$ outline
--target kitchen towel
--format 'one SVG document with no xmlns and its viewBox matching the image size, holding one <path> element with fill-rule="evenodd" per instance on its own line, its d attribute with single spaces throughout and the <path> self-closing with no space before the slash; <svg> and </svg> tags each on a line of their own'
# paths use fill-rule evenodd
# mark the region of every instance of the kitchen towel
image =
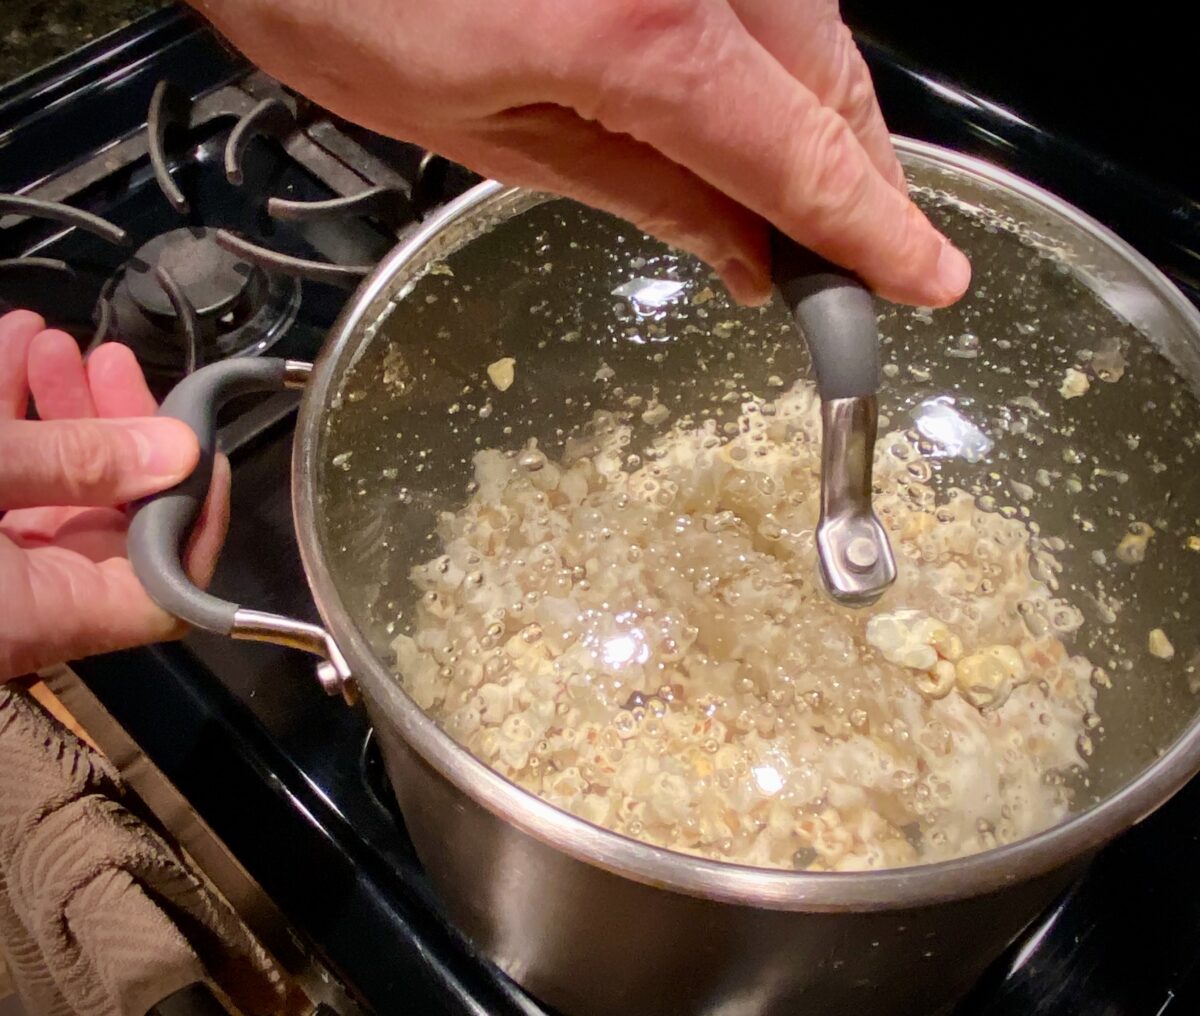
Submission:
<svg viewBox="0 0 1200 1016">
<path fill-rule="evenodd" d="M 245 1014 L 272 1014 L 285 1009 L 287 993 L 282 973 L 229 907 L 206 887 L 158 834 L 126 807 L 121 779 L 108 760 L 59 725 L 21 689 L 0 686 L 0 935 L 18 991 L 33 1016 L 143 1016 L 155 1003 L 196 980 L 215 985 Z"/>
</svg>

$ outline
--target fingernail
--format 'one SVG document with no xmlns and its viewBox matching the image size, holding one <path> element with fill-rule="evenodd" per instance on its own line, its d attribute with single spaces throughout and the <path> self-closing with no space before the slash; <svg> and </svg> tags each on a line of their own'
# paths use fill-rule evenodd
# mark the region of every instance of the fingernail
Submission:
<svg viewBox="0 0 1200 1016">
<path fill-rule="evenodd" d="M 771 290 L 769 279 L 763 270 L 753 268 L 742 260 L 735 259 L 723 264 L 720 273 L 730 294 L 741 304 L 751 306 L 760 306 L 770 300 Z"/>
<path fill-rule="evenodd" d="M 155 419 L 142 420 L 128 424 L 128 429 L 137 450 L 138 465 L 146 476 L 158 479 L 178 480 L 189 474 L 196 462 L 196 444 L 194 439 L 190 440 L 183 424 L 174 419 Z"/>
<path fill-rule="evenodd" d="M 938 258 L 936 269 L 938 285 L 949 298 L 956 299 L 966 291 L 971 279 L 971 265 L 966 256 L 947 240 L 943 245 Z"/>
</svg>

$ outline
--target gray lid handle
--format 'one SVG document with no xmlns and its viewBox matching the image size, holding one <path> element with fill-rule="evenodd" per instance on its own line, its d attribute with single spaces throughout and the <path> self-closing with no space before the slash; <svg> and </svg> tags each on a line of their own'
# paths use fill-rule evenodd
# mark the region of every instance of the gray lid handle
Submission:
<svg viewBox="0 0 1200 1016">
<path fill-rule="evenodd" d="M 878 329 L 873 298 L 860 280 L 850 272 L 834 265 L 777 231 L 772 232 L 773 277 L 782 296 L 801 329 L 810 353 L 820 396 L 824 400 L 874 396 L 880 386 L 880 361 Z"/>
<path fill-rule="evenodd" d="M 810 353 L 822 406 L 821 512 L 817 532 L 817 546 L 822 584 L 835 601 L 856 608 L 876 601 L 896 578 L 896 565 L 886 530 L 872 511 L 872 469 L 877 417 L 876 394 L 881 383 L 879 338 L 873 298 L 858 277 L 802 247 L 778 231 L 772 231 L 773 275 L 781 294 L 793 314 Z"/>
<path fill-rule="evenodd" d="M 194 430 L 200 445 L 200 460 L 194 472 L 175 487 L 143 500 L 134 507 L 128 534 L 128 553 L 134 572 L 152 600 L 165 610 L 195 627 L 235 637 L 288 645 L 324 657 L 316 672 L 324 689 L 353 700 L 354 688 L 349 669 L 333 639 L 320 626 L 243 607 L 200 590 L 187 575 L 182 563 L 183 548 L 209 491 L 216 448 L 216 419 L 219 409 L 235 396 L 303 387 L 312 369 L 310 364 L 274 358 L 239 358 L 211 364 L 185 378 L 168 395 L 158 413 L 181 420 Z"/>
</svg>

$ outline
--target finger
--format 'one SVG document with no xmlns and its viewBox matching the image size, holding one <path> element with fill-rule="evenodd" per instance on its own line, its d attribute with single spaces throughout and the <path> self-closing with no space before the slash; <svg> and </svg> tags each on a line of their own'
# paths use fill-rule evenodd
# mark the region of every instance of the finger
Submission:
<svg viewBox="0 0 1200 1016">
<path fill-rule="evenodd" d="M 28 392 L 27 375 L 28 348 L 34 337 L 45 328 L 44 321 L 39 315 L 26 311 L 12 311 L 0 317 L 0 421 L 25 418 Z"/>
<path fill-rule="evenodd" d="M 0 510 L 51 505 L 108 506 L 127 502 L 167 488 L 180 481 L 194 469 L 200 455 L 195 434 L 182 422 L 167 418 L 142 418 L 130 420 L 11 421 L 0 423 Z"/>
<path fill-rule="evenodd" d="M 89 388 L 98 415 L 103 418 L 140 417 L 154 416 L 157 404 L 147 385 L 141 368 L 130 348 L 118 342 L 110 342 L 99 346 L 86 360 L 86 371 Z"/>
<path fill-rule="evenodd" d="M 183 630 L 179 622 L 152 604 L 125 558 L 115 557 L 97 564 L 59 546 L 22 551 L 0 539 L 0 575 L 5 575 L 7 584 L 21 587 L 11 589 L 13 608 L 0 613 L 0 679 L 31 672 L 54 663 L 175 637 Z"/>
<path fill-rule="evenodd" d="M 732 0 L 739 19 L 749 32 L 789 73 L 815 94 L 822 104 L 834 110 L 847 122 L 883 179 L 906 191 L 907 184 L 880 108 L 867 66 L 848 28 L 841 19 L 837 4 L 831 0 L 787 5 L 776 0 Z"/>
<path fill-rule="evenodd" d="M 26 539 L 25 546 L 29 548 L 36 546 L 53 546 L 72 551 L 91 561 L 106 561 L 110 558 L 125 558 L 125 538 L 128 522 L 124 512 L 117 509 L 84 509 L 74 510 L 55 528 L 48 530 L 48 535 L 41 535 L 34 541 Z"/>
<path fill-rule="evenodd" d="M 89 388 L 81 354 L 76 341 L 65 332 L 51 329 L 40 332 L 33 340 L 29 348 L 28 371 L 30 389 L 40 420 L 89 419 L 95 417 L 96 411 Z"/>
<path fill-rule="evenodd" d="M 47 545 L 53 542 L 53 534 L 73 516 L 83 509 L 66 506 L 52 506 L 50 507 L 35 507 L 6 512 L 0 520 L 0 531 L 10 538 L 20 541 L 29 546 L 38 546 Z"/>
<path fill-rule="evenodd" d="M 477 122 L 469 130 L 434 139 L 437 150 L 503 181 L 565 195 L 625 218 L 662 239 L 699 256 L 717 270 L 736 299 L 759 304 L 769 297 L 770 287 L 764 223 L 758 217 L 645 144 L 583 120 L 569 110 L 554 106 L 533 106 L 509 110 Z"/>
<path fill-rule="evenodd" d="M 193 581 L 202 588 L 207 587 L 214 573 L 219 553 L 227 532 L 229 519 L 229 503 L 231 484 L 231 472 L 228 460 L 224 455 L 218 455 L 214 461 L 212 480 L 206 499 L 192 531 L 184 557 L 185 568 Z"/>
<path fill-rule="evenodd" d="M 845 121 L 796 80 L 749 35 L 730 9 L 711 4 L 674 5 L 675 19 L 663 26 L 639 24 L 633 17 L 619 28 L 581 14 L 576 30 L 594 33 L 570 58 L 595 63 L 584 71 L 585 88 L 574 78 L 559 86 L 575 108 L 614 131 L 632 134 L 767 219 L 805 246 L 856 272 L 885 298 L 938 307 L 958 299 L 969 283 L 970 263 L 935 230 L 913 203 L 880 175 Z"/>
<path fill-rule="evenodd" d="M 0 520 L 0 533 L 25 549 L 54 545 L 70 549 L 94 561 L 125 555 L 128 514 L 117 508 L 40 507 L 7 512 Z M 185 567 L 192 581 L 205 588 L 211 580 L 228 527 L 231 472 L 228 458 L 219 454 L 214 461 L 212 481 L 204 503 L 193 527 L 184 556 Z"/>
</svg>

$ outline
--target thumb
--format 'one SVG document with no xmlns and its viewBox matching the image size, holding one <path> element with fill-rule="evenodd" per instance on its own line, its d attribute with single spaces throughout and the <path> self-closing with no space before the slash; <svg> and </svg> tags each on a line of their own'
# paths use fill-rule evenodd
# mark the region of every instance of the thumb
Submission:
<svg viewBox="0 0 1200 1016">
<path fill-rule="evenodd" d="M 185 423 L 169 418 L 151 417 L 125 420 L 0 421 L 0 510 L 45 506 L 106 506 L 124 503 L 170 487 L 188 475 L 198 463 L 199 449 L 195 435 Z"/>
</svg>

